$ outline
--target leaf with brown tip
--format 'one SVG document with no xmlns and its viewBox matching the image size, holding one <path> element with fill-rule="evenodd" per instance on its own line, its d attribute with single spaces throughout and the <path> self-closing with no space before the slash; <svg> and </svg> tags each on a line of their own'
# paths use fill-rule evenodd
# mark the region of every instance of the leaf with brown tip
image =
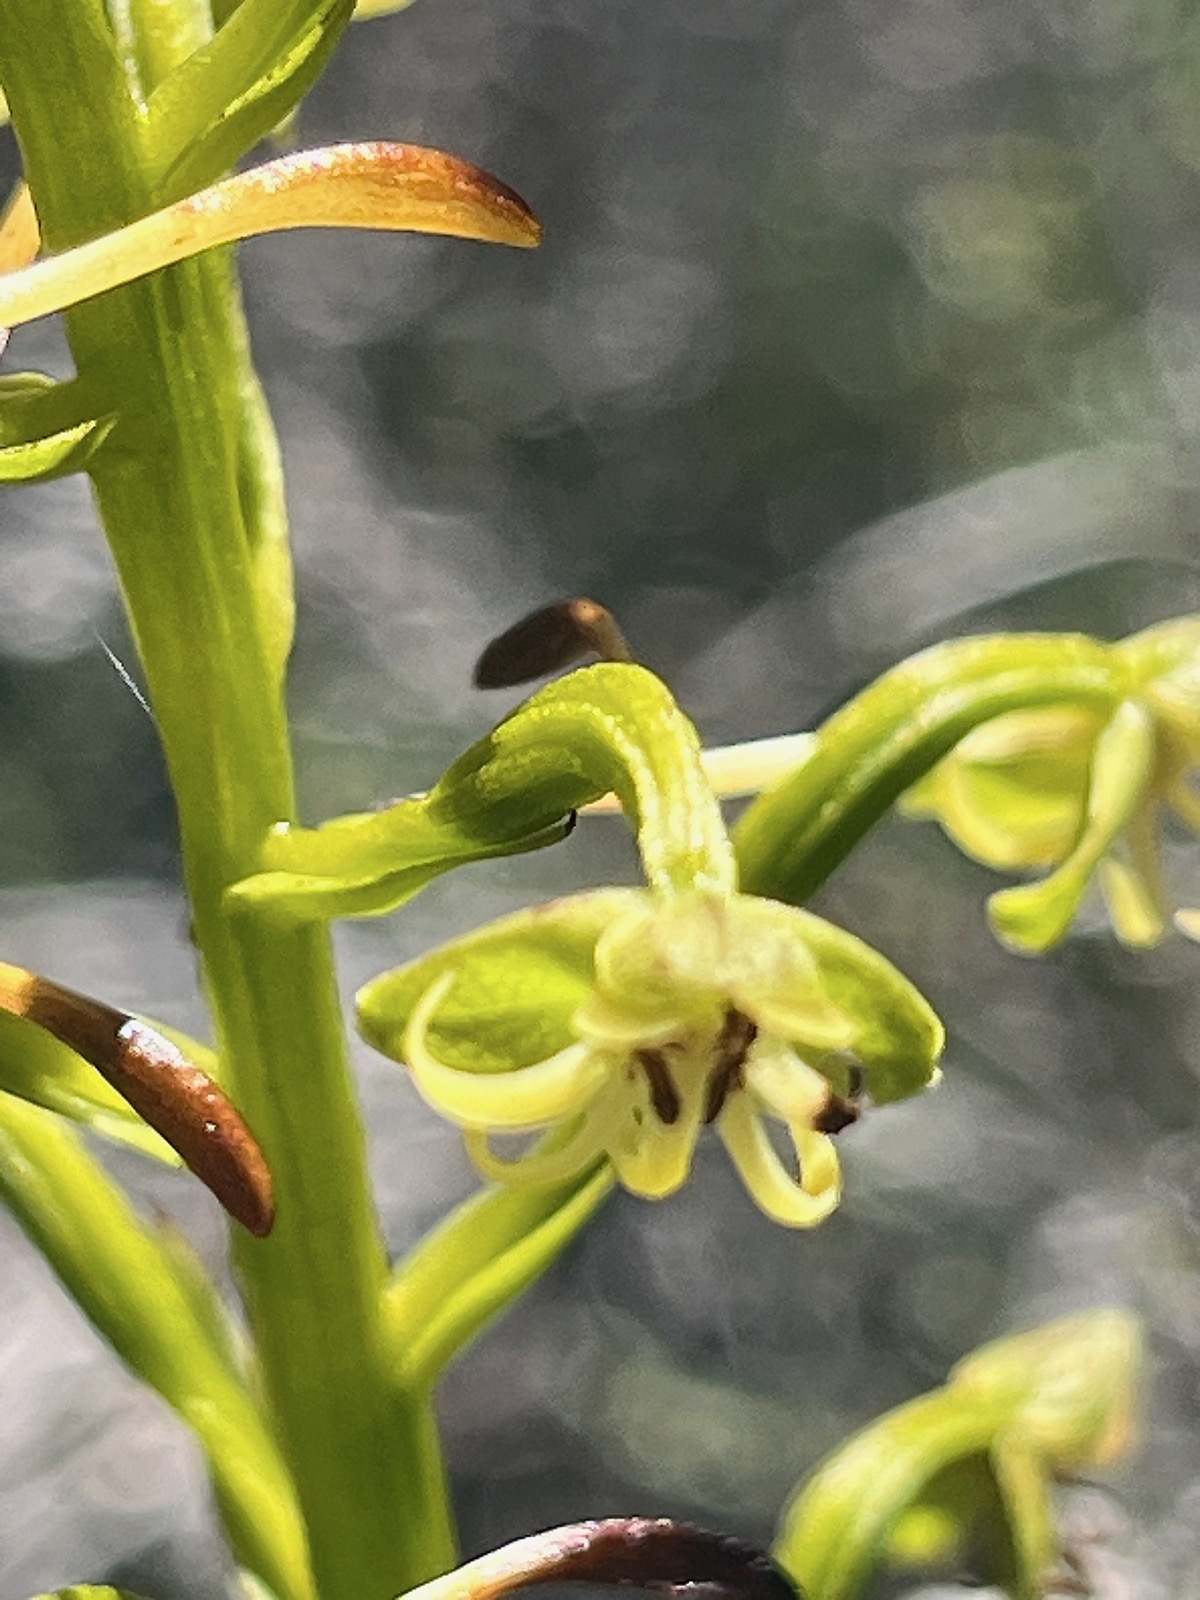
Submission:
<svg viewBox="0 0 1200 1600">
<path fill-rule="evenodd" d="M 104 236 L 0 278 L 0 326 L 14 326 L 60 310 L 216 246 L 266 233 L 304 227 L 360 228 L 427 233 L 525 247 L 539 243 L 542 229 L 524 201 L 512 190 L 473 164 L 438 151 L 411 145 L 373 142 L 333 146 L 289 154 L 220 182 Z"/>
</svg>

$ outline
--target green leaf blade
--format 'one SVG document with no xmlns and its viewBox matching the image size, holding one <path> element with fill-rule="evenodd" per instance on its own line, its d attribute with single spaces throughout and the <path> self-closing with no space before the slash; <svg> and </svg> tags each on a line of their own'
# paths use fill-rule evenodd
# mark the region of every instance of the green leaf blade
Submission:
<svg viewBox="0 0 1200 1600">
<path fill-rule="evenodd" d="M 387 1291 L 386 1312 L 401 1370 L 419 1387 L 428 1388 L 480 1331 L 544 1274 L 596 1212 L 616 1182 L 610 1167 L 605 1163 L 562 1183 L 533 1189 L 490 1188 L 471 1198 L 441 1223 L 398 1269 Z"/>
<path fill-rule="evenodd" d="M 322 72 L 354 10 L 353 0 L 324 0 L 312 16 L 304 16 L 295 31 L 268 59 L 259 76 L 229 99 L 203 131 L 187 139 L 164 175 L 160 186 L 162 199 L 184 195 L 217 179 L 292 114 Z M 167 148 L 180 139 L 198 79 L 215 75 L 236 55 L 226 31 L 243 32 L 232 20 L 218 34 L 212 45 L 177 70 L 184 79 L 168 78 L 150 102 L 151 138 L 160 137 Z M 161 131 L 155 124 L 156 115 L 161 119 Z"/>
<path fill-rule="evenodd" d="M 353 0 L 286 0 L 282 6 L 269 0 L 243 0 L 206 46 L 194 52 L 160 83 L 148 101 L 145 141 L 159 174 L 160 200 L 175 198 L 216 179 L 292 112 L 323 67 L 353 13 Z"/>
</svg>

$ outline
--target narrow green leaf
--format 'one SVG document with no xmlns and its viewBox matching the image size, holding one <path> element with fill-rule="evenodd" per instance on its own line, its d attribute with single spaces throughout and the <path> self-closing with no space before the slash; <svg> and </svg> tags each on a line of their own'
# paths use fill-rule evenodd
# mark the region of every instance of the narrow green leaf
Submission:
<svg viewBox="0 0 1200 1600">
<path fill-rule="evenodd" d="M 616 1182 L 610 1166 L 606 1162 L 560 1184 L 528 1189 L 489 1188 L 467 1201 L 442 1222 L 398 1268 L 387 1291 L 385 1305 L 390 1337 L 402 1372 L 414 1386 L 428 1388 L 481 1329 L 543 1275 L 599 1207 Z"/>
<path fill-rule="evenodd" d="M 134 1213 L 124 1195 L 83 1148 L 77 1135 L 51 1114 L 0 1093 L 0 1195 L 76 1301 L 122 1359 L 193 1427 L 205 1452 L 236 1555 L 280 1593 L 312 1596 L 303 1528 L 289 1475 L 258 1409 L 196 1308 L 195 1283 L 182 1282 L 171 1254 Z"/>
<path fill-rule="evenodd" d="M 412 4 L 414 0 L 357 0 L 354 12 L 354 21 L 370 20 L 377 17 L 391 14 L 406 9 Z"/>
<path fill-rule="evenodd" d="M 0 482 L 22 482 L 45 481 L 83 470 L 114 424 L 115 416 L 102 419 L 93 419 L 44 438 L 0 448 Z"/>
<path fill-rule="evenodd" d="M 320 0 L 320 4 L 274 8 L 275 18 L 260 5 L 243 4 L 204 49 L 195 53 L 169 76 L 152 95 L 148 108 L 148 145 L 167 164 L 159 185 L 161 199 L 175 198 L 216 180 L 291 114 L 322 71 L 353 11 L 353 0 Z M 247 75 L 251 62 L 257 66 L 253 76 Z"/>
<path fill-rule="evenodd" d="M 303 1532 L 291 1481 L 256 1406 L 195 1310 L 195 1285 L 182 1284 L 170 1253 L 135 1215 L 124 1195 L 58 1118 L 5 1095 L 0 1097 L 0 1194 L 83 1311 L 122 1358 L 198 1433 L 237 1555 L 282 1594 L 311 1594 Z"/>
<path fill-rule="evenodd" d="M 0 482 L 42 481 L 83 470 L 115 425 L 115 416 L 80 416 L 81 397 L 77 384 L 61 383 L 39 373 L 27 372 L 0 376 Z"/>
</svg>

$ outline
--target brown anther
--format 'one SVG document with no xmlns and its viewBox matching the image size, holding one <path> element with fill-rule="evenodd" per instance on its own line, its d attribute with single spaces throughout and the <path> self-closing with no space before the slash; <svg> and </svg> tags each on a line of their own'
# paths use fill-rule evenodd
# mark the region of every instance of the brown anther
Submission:
<svg viewBox="0 0 1200 1600">
<path fill-rule="evenodd" d="M 813 1119 L 812 1126 L 814 1131 L 829 1135 L 836 1135 L 859 1120 L 861 1113 L 860 1104 L 856 1101 L 831 1092 L 827 1103 Z"/>
<path fill-rule="evenodd" d="M 742 1087 L 742 1069 L 750 1049 L 757 1035 L 757 1025 L 748 1017 L 735 1008 L 729 1007 L 714 1045 L 713 1064 L 708 1080 L 704 1116 L 704 1125 L 711 1125 L 720 1114 L 730 1093 Z"/>
<path fill-rule="evenodd" d="M 648 1048 L 635 1051 L 635 1059 L 645 1072 L 649 1086 L 652 1106 L 659 1121 L 665 1126 L 673 1125 L 677 1121 L 681 1111 L 681 1099 L 669 1069 L 665 1053 L 661 1050 Z"/>
<path fill-rule="evenodd" d="M 856 1061 L 849 1061 L 846 1071 L 848 1090 L 847 1095 L 842 1095 L 831 1089 L 826 1104 L 814 1118 L 812 1124 L 814 1131 L 830 1135 L 836 1135 L 859 1120 L 864 1110 L 864 1076 L 861 1064 Z"/>
</svg>

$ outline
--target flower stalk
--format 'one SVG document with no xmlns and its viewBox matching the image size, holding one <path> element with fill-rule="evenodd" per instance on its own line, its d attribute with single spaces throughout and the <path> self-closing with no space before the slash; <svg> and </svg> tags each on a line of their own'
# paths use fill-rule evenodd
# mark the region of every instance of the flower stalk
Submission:
<svg viewBox="0 0 1200 1600">
<path fill-rule="evenodd" d="M 387 1267 L 366 1178 L 363 1135 L 347 1068 L 346 1046 L 327 933 L 320 926 L 266 927 L 254 913 L 233 916 L 222 906 L 226 888 L 255 869 L 266 831 L 294 814 L 291 760 L 281 689 L 293 611 L 275 445 L 249 361 L 241 309 L 228 256 L 210 253 L 71 308 L 66 321 L 81 389 L 118 417 L 111 443 L 90 465 L 97 502 L 117 565 L 176 796 L 187 884 L 226 1089 L 256 1131 L 274 1175 L 279 1218 L 270 1239 L 235 1245 L 264 1387 L 307 1527 L 312 1577 L 293 1580 L 281 1600 L 384 1600 L 452 1563 L 454 1548 L 440 1462 L 425 1395 L 408 1392 L 396 1374 L 385 1340 L 381 1299 Z M 43 237 L 51 249 L 68 248 L 152 212 L 156 199 L 141 112 L 99 0 L 57 6 L 51 32 L 41 8 L 0 3 L 0 60 Z M 199 39 L 185 30 L 144 57 L 164 73 Z M 253 1568 L 256 1556 L 233 1527 L 236 1555 Z"/>
</svg>

